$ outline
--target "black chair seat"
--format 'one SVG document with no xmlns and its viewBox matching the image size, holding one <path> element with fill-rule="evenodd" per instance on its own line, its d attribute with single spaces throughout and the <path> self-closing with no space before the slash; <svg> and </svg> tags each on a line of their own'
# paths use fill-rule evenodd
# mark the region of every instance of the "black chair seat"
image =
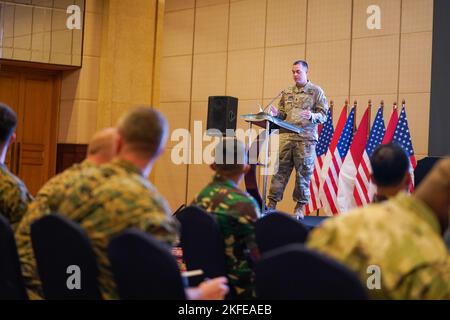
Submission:
<svg viewBox="0 0 450 320">
<path fill-rule="evenodd" d="M 285 213 L 275 211 L 275 212 L 266 215 L 257 221 L 255 227 L 256 241 L 261 254 L 283 246 L 294 243 L 303 243 L 306 241 L 308 234 L 308 230 L 298 221 L 289 215 Z"/>
<path fill-rule="evenodd" d="M 354 300 L 367 299 L 367 294 L 360 281 L 352 271 L 339 263 L 331 259 L 313 251 L 309 250 L 300 244 L 292 244 L 274 250 L 265 254 L 256 266 L 256 290 L 258 298 L 263 299 L 304 300 L 331 299 L 344 300 L 349 299 Z"/>
<path fill-rule="evenodd" d="M 108 247 L 108 254 L 120 297 L 122 299 L 170 300 L 186 300 L 183 281 L 177 264 L 175 259 L 170 252 L 170 248 L 156 240 L 153 236 L 138 230 L 130 229 L 112 239 Z"/>
<path fill-rule="evenodd" d="M 331 218 L 328 216 L 305 216 L 304 219 L 298 221 L 308 230 L 308 232 L 317 227 L 325 220 L 328 218 Z"/>
<path fill-rule="evenodd" d="M 95 256 L 88 237 L 83 229 L 77 224 L 65 217 L 57 214 L 52 214 L 43 217 L 36 221 L 31 226 L 31 235 L 33 248 L 37 264 L 38 272 L 41 280 L 45 298 L 53 300 L 58 299 L 81 299 L 86 300 L 101 299 L 101 295 L 98 287 L 98 269 Z M 80 289 L 77 285 L 77 272 L 80 276 L 79 278 L 81 285 Z"/>
<path fill-rule="evenodd" d="M 181 225 L 181 233 L 180 242 L 183 252 L 183 257 L 188 270 L 194 270 L 201 269 L 204 273 L 204 277 L 211 278 L 222 276 L 226 276 L 226 271 L 225 248 L 223 237 L 218 224 L 212 215 L 200 208 L 195 206 L 188 206 L 174 216 L 178 219 Z M 190 285 L 195 286 L 199 284 L 204 278 L 197 277 L 189 279 Z"/>
<path fill-rule="evenodd" d="M 0 288 L 0 300 L 28 300 L 21 272 L 20 263 L 13 231 L 5 217 L 0 212 Z"/>
</svg>

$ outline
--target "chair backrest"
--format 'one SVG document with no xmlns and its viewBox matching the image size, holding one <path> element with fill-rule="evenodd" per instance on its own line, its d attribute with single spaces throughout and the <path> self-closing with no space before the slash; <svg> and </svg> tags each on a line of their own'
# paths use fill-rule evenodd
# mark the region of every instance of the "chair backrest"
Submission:
<svg viewBox="0 0 450 320">
<path fill-rule="evenodd" d="M 120 298 L 125 299 L 168 300 L 182 300 L 186 299 L 182 277 L 176 261 L 170 252 L 170 248 L 157 240 L 151 235 L 138 230 L 130 229 L 115 237 L 111 240 L 108 249 L 108 254 Z"/>
<path fill-rule="evenodd" d="M 24 300 L 28 299 L 21 273 L 20 263 L 13 231 L 7 219 L 0 213 L 0 288 L 0 300 Z"/>
<path fill-rule="evenodd" d="M 418 163 L 414 171 L 414 183 L 415 187 L 419 186 L 420 184 L 432 169 L 437 162 L 443 158 L 437 157 L 426 157 L 416 162 Z"/>
<path fill-rule="evenodd" d="M 313 229 L 317 227 L 325 220 L 331 217 L 329 216 L 305 216 L 304 219 L 298 221 L 309 231 L 307 232 L 309 232 Z"/>
<path fill-rule="evenodd" d="M 201 269 L 204 273 L 204 277 L 212 278 L 220 276 L 226 276 L 226 271 L 225 248 L 223 237 L 218 224 L 213 215 L 196 206 L 188 206 L 182 210 L 175 216 L 179 221 L 181 225 L 181 230 L 180 245 L 183 251 L 183 258 L 186 264 L 187 270 L 194 270 Z M 204 279 L 198 278 L 191 278 L 189 281 L 190 285 L 197 285 Z"/>
<path fill-rule="evenodd" d="M 332 299 L 343 300 L 350 299 L 354 300 L 367 299 L 367 294 L 356 274 L 344 266 L 337 262 L 316 252 L 309 250 L 300 244 L 292 244 L 272 251 L 263 256 L 256 266 L 256 292 L 259 299 L 278 299 L 293 300 Z"/>
<path fill-rule="evenodd" d="M 305 243 L 309 231 L 299 222 L 288 214 L 276 211 L 266 215 L 257 221 L 255 225 L 255 231 L 256 241 L 260 252 L 264 253 L 283 246 L 294 243 Z"/>
<path fill-rule="evenodd" d="M 57 214 L 52 214 L 43 217 L 34 222 L 31 226 L 31 238 L 39 275 L 42 282 L 43 291 L 46 299 L 86 299 L 93 300 L 102 298 L 99 290 L 97 277 L 99 272 L 95 256 L 88 237 L 83 229 L 77 224 L 65 217 Z"/>
</svg>

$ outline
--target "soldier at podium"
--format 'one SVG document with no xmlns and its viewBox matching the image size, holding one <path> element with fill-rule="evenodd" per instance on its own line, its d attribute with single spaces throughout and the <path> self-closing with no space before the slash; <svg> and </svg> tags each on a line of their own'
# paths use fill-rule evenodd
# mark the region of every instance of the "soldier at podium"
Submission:
<svg viewBox="0 0 450 320">
<path fill-rule="evenodd" d="M 295 85 L 289 87 L 283 91 L 277 109 L 273 106 L 270 107 L 272 114 L 280 119 L 304 129 L 301 134 L 293 133 L 280 133 L 280 140 L 278 166 L 278 171 L 272 178 L 268 198 L 268 209 L 275 209 L 278 202 L 282 200 L 284 191 L 290 177 L 293 167 L 296 171 L 296 175 L 295 188 L 293 194 L 293 199 L 296 203 L 295 208 L 295 216 L 301 220 L 304 216 L 304 206 L 308 203 L 310 195 L 310 179 L 313 172 L 315 159 L 316 155 L 315 148 L 318 141 L 318 125 L 325 122 L 327 113 L 329 108 L 327 99 L 322 89 L 308 80 L 308 63 L 302 60 L 294 61 L 292 71 Z"/>
</svg>

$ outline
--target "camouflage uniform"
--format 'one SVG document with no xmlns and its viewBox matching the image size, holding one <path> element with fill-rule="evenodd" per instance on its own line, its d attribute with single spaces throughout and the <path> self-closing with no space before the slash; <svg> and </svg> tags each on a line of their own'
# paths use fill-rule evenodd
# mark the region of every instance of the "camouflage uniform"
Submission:
<svg viewBox="0 0 450 320">
<path fill-rule="evenodd" d="M 387 299 L 450 299 L 450 261 L 448 252 L 440 234 L 440 226 L 433 212 L 419 200 L 403 193 L 385 202 L 372 205 L 326 221 L 311 233 L 307 243 L 308 248 L 316 249 L 338 260 L 357 272 L 364 286 L 371 274 L 367 273 L 368 267 L 373 265 L 379 266 L 381 271 L 381 290 L 369 290 L 370 298 Z"/>
<path fill-rule="evenodd" d="M 13 230 L 16 230 L 20 221 L 27 210 L 28 203 L 32 200 L 32 198 L 23 182 L 17 177 L 12 174 L 4 164 L 0 164 L 0 214 L 3 214 L 8 220 Z"/>
<path fill-rule="evenodd" d="M 251 265 L 257 254 L 257 250 L 254 231 L 254 223 L 259 215 L 260 210 L 255 200 L 247 193 L 239 189 L 234 182 L 230 180 L 226 180 L 217 174 L 211 183 L 207 186 L 197 195 L 192 204 L 201 207 L 215 215 L 224 237 L 228 275 L 230 286 L 234 288 L 237 298 L 242 299 L 250 299 L 255 297 L 254 288 L 254 273 Z"/>
<path fill-rule="evenodd" d="M 173 218 L 166 202 L 158 193 L 151 183 L 142 176 L 139 169 L 128 162 L 116 160 L 111 163 L 95 168 L 86 168 L 82 173 L 66 191 L 61 202 L 56 205 L 49 198 L 49 206 L 79 224 L 87 232 L 96 256 L 100 272 L 99 279 L 100 289 L 104 299 L 114 299 L 118 298 L 115 284 L 107 256 L 107 246 L 111 238 L 128 228 L 137 228 L 150 233 L 158 239 L 169 244 L 174 244 L 178 235 L 178 226 Z M 36 282 L 36 279 L 26 279 Z"/>
<path fill-rule="evenodd" d="M 301 204 L 307 204 L 309 200 L 310 194 L 309 186 L 316 156 L 315 149 L 318 139 L 318 134 L 317 125 L 326 122 L 326 115 L 328 111 L 328 103 L 326 98 L 322 89 L 308 81 L 308 82 L 303 88 L 299 88 L 295 85 L 285 90 L 279 103 L 279 112 L 277 117 L 305 130 L 301 134 L 292 133 L 280 133 L 280 141 L 278 165 L 278 171 L 272 178 L 268 199 L 274 202 L 278 202 L 282 200 L 284 191 L 290 177 L 293 167 L 296 171 L 296 181 L 293 196 L 294 201 Z M 309 120 L 302 119 L 300 113 L 305 110 L 312 111 L 312 118 Z"/>
<path fill-rule="evenodd" d="M 38 219 L 45 215 L 50 214 L 52 210 L 56 210 L 61 202 L 64 198 L 64 194 L 75 182 L 83 174 L 83 170 L 95 166 L 95 164 L 87 160 L 79 164 L 75 164 L 61 173 L 52 178 L 41 188 L 33 201 L 28 206 L 28 210 L 21 221 L 16 231 L 15 236 L 20 259 L 22 268 L 22 274 L 26 280 L 29 296 L 33 299 L 37 299 L 42 298 L 41 285 L 36 274 L 35 260 L 31 242 L 31 224 Z M 52 203 L 52 209 L 48 206 Z"/>
</svg>

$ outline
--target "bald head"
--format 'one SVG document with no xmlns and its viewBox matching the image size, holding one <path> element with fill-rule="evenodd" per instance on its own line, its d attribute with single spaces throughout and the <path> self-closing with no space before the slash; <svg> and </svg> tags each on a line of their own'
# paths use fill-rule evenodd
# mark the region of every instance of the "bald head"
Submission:
<svg viewBox="0 0 450 320">
<path fill-rule="evenodd" d="M 415 197 L 421 200 L 429 206 L 435 213 L 441 225 L 443 232 L 447 229 L 449 223 L 450 205 L 450 158 L 446 158 L 438 162 L 416 190 Z"/>
<path fill-rule="evenodd" d="M 97 164 L 102 164 L 110 161 L 117 155 L 118 145 L 118 132 L 116 128 L 106 128 L 94 134 L 94 135 L 89 143 L 88 148 L 87 155 L 87 159 Z"/>
</svg>

